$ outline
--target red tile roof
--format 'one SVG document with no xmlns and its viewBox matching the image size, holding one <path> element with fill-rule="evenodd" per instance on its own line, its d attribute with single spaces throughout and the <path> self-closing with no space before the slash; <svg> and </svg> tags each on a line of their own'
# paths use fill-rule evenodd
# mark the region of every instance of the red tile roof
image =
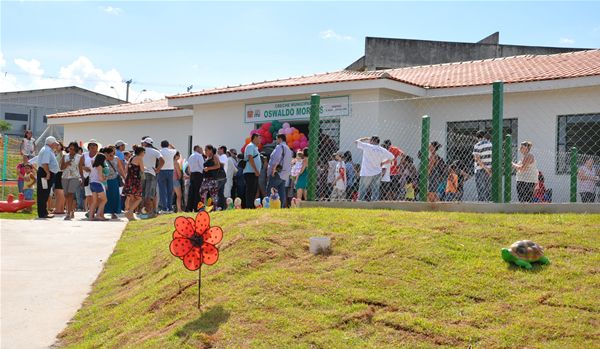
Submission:
<svg viewBox="0 0 600 349">
<path fill-rule="evenodd" d="M 463 62 L 363 72 L 349 71 L 343 71 L 255 83 L 230 87 L 211 89 L 166 97 L 170 99 L 192 97 L 263 89 L 357 81 L 371 80 L 385 78 L 421 87 L 438 88 L 477 86 L 490 84 L 495 81 L 501 80 L 505 83 L 513 83 L 561 79 L 600 75 L 600 49 L 548 55 L 527 55 Z"/>
<path fill-rule="evenodd" d="M 59 113 L 48 115 L 47 118 L 55 118 L 74 117 L 94 115 L 119 114 L 129 114 L 151 112 L 163 111 L 180 110 L 181 108 L 170 106 L 167 103 L 167 99 L 162 99 L 158 100 L 136 103 L 130 103 L 107 106 Z"/>
</svg>

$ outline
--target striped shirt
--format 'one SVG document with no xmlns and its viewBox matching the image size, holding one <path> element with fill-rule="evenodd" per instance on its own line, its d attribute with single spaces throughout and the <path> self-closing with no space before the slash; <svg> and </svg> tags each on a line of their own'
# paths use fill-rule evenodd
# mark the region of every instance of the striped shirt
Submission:
<svg viewBox="0 0 600 349">
<path fill-rule="evenodd" d="M 489 140 L 485 139 L 478 142 L 474 147 L 473 152 L 473 157 L 478 156 L 486 168 L 491 168 L 492 156 L 492 144 Z M 477 161 L 474 162 L 475 171 L 482 170 Z"/>
</svg>

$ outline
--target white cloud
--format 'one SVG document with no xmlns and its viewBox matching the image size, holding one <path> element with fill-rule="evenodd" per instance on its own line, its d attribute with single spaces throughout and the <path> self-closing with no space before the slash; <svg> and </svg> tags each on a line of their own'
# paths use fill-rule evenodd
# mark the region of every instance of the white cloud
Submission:
<svg viewBox="0 0 600 349">
<path fill-rule="evenodd" d="M 101 7 L 102 11 L 109 14 L 118 16 L 119 15 L 124 11 L 121 8 L 109 6 L 104 6 L 106 7 Z"/>
<path fill-rule="evenodd" d="M 4 70 L 6 66 L 6 61 L 2 52 L 0 50 L 0 69 L 2 69 L 0 80 L 0 92 L 9 91 L 13 91 L 17 90 L 17 80 L 16 76 L 5 71 Z"/>
<path fill-rule="evenodd" d="M 87 57 L 81 56 L 69 64 L 60 68 L 58 74 L 49 73 L 52 77 L 44 76 L 44 70 L 41 69 L 41 63 L 35 59 L 28 60 L 20 58 L 14 60 L 15 64 L 26 72 L 23 74 L 11 74 L 4 72 L 0 78 L 0 92 L 35 89 L 61 87 L 74 85 L 113 97 L 125 100 L 126 96 L 126 86 L 123 76 L 115 69 L 104 70 L 95 66 L 91 60 Z M 154 100 L 164 98 L 165 93 L 148 89 L 142 92 L 142 87 L 137 88 L 135 81 L 130 85 L 129 98 L 130 102 L 142 101 L 148 99 Z M 4 61 L 4 56 L 0 51 L 0 64 Z"/>
<path fill-rule="evenodd" d="M 562 38 L 560 38 L 559 42 L 560 44 L 571 45 L 575 43 L 575 40 L 570 38 L 564 37 Z"/>
<path fill-rule="evenodd" d="M 330 29 L 323 31 L 320 32 L 320 35 L 321 39 L 328 40 L 338 40 L 343 41 L 350 40 L 354 39 L 351 36 L 339 34 L 334 31 Z"/>
<path fill-rule="evenodd" d="M 41 76 L 44 74 L 44 70 L 40 68 L 41 64 L 38 60 L 34 59 L 28 60 L 18 58 L 14 60 L 14 63 L 24 71 L 29 74 L 32 75 Z"/>
</svg>

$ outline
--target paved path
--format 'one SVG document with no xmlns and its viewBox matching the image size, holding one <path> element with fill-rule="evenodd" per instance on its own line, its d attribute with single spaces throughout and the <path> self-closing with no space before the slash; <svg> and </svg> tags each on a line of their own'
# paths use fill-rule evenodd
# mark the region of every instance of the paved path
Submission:
<svg viewBox="0 0 600 349">
<path fill-rule="evenodd" d="M 1 289 L 0 318 L 1 325 L 0 344 L 1 349 L 26 349 L 47 348 L 54 344 L 57 335 L 74 315 L 90 291 L 93 283 L 102 269 L 104 263 L 110 255 L 126 224 L 126 220 L 103 222 L 90 222 L 83 220 L 83 213 L 77 213 L 74 221 L 64 221 L 62 216 L 47 220 L 0 220 L 1 241 L 0 276 Z"/>
</svg>

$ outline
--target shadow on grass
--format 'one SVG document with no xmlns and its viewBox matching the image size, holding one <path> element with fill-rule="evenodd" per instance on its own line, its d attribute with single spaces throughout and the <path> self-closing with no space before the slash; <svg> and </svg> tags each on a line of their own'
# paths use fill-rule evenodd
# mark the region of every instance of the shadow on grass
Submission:
<svg viewBox="0 0 600 349">
<path fill-rule="evenodd" d="M 199 332 L 211 335 L 217 332 L 221 324 L 226 323 L 230 316 L 230 313 L 222 308 L 220 305 L 207 310 L 198 318 L 189 322 L 175 333 L 179 337 L 191 337 L 195 333 Z"/>
</svg>

